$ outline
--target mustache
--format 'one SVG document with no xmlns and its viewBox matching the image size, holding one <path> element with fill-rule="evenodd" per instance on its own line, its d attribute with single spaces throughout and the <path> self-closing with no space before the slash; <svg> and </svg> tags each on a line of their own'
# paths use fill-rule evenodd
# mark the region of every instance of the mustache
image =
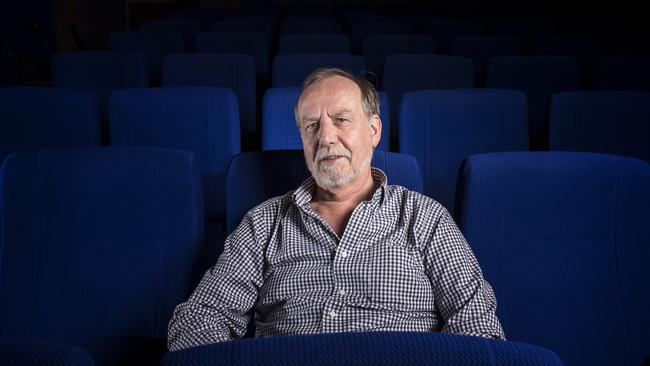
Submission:
<svg viewBox="0 0 650 366">
<path fill-rule="evenodd" d="M 318 149 L 314 161 L 317 163 L 327 158 L 334 157 L 344 157 L 350 160 L 350 152 L 343 147 L 323 147 Z"/>
</svg>

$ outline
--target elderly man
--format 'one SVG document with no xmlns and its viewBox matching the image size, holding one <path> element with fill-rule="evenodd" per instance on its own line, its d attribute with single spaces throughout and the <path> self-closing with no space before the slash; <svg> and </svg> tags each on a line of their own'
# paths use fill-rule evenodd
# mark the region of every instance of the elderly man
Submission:
<svg viewBox="0 0 650 366">
<path fill-rule="evenodd" d="M 318 69 L 305 80 L 295 113 L 303 144 L 305 160 L 313 176 L 294 191 L 267 201 L 249 211 L 237 229 L 227 238 L 224 251 L 214 267 L 208 271 L 188 301 L 177 307 L 169 326 L 169 349 L 173 350 L 239 338 L 246 332 L 250 309 L 255 309 L 256 336 L 365 331 L 439 331 L 496 338 L 505 337 L 495 313 L 496 303 L 491 287 L 484 280 L 479 266 L 468 245 L 447 211 L 434 200 L 400 186 L 388 185 L 385 173 L 370 166 L 374 147 L 379 143 L 382 129 L 376 92 L 370 84 L 338 69 Z"/>
</svg>

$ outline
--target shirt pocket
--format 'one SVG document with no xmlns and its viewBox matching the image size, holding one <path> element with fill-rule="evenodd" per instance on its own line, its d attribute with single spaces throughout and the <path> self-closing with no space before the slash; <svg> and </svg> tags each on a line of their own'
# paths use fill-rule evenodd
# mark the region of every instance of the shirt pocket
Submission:
<svg viewBox="0 0 650 366">
<path fill-rule="evenodd" d="M 394 308 L 398 310 L 417 311 L 427 310 L 433 302 L 432 288 L 428 279 L 425 274 L 420 252 L 409 250 L 399 245 L 387 244 L 373 247 L 367 254 L 368 270 L 365 277 L 370 300 L 384 307 Z"/>
</svg>

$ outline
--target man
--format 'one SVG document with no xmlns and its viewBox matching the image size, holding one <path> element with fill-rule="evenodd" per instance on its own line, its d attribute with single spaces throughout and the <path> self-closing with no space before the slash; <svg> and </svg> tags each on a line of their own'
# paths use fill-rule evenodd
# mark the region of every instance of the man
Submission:
<svg viewBox="0 0 650 366">
<path fill-rule="evenodd" d="M 483 280 L 481 271 L 469 247 L 447 211 L 432 199 L 399 186 L 388 185 L 383 172 L 370 166 L 373 150 L 379 142 L 382 127 L 376 93 L 370 84 L 338 69 L 318 69 L 306 79 L 295 112 L 304 148 L 305 160 L 313 176 L 294 191 L 267 201 L 249 211 L 239 226 L 226 240 L 224 252 L 214 267 L 208 271 L 190 299 L 177 307 L 169 327 L 169 349 L 174 350 L 238 338 L 245 334 L 249 310 L 254 309 L 257 336 L 359 331 L 441 331 L 503 339 L 504 335 L 495 313 L 496 303 L 491 287 Z"/>
</svg>

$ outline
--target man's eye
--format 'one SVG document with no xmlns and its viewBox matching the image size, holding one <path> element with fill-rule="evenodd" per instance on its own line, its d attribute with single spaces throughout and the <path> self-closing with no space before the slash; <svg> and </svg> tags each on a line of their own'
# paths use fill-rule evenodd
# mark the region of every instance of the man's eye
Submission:
<svg viewBox="0 0 650 366">
<path fill-rule="evenodd" d="M 316 129 L 318 126 L 318 122 L 314 122 L 306 125 L 305 128 L 306 131 L 310 131 Z"/>
<path fill-rule="evenodd" d="M 337 119 L 336 117 L 336 121 L 340 123 L 342 122 L 346 122 L 347 120 L 346 118 L 342 117 L 338 117 Z"/>
</svg>

